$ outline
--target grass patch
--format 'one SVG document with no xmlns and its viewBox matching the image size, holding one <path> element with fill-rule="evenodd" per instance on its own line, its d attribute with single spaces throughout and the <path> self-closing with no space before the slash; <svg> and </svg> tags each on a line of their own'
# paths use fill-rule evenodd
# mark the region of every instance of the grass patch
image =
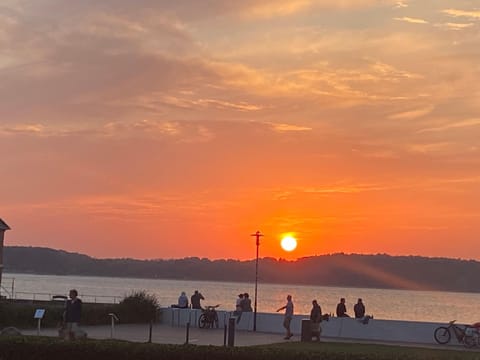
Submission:
<svg viewBox="0 0 480 360">
<path fill-rule="evenodd" d="M 311 360 L 315 359 L 336 360 L 385 360 L 395 359 L 422 360 L 438 359 L 465 360 L 480 360 L 480 352 L 398 347 L 398 346 L 335 343 L 312 344 L 308 343 L 284 343 L 265 346 L 258 346 L 229 348 L 213 346 L 147 344 L 113 340 L 90 340 L 67 342 L 53 338 L 37 337 L 13 337 L 9 338 L 0 338 L 0 360 L 45 360 L 85 360 L 109 359 L 122 360 L 172 359 L 179 360 L 218 360 L 222 359 L 243 360 L 263 359 L 268 360 Z"/>
</svg>

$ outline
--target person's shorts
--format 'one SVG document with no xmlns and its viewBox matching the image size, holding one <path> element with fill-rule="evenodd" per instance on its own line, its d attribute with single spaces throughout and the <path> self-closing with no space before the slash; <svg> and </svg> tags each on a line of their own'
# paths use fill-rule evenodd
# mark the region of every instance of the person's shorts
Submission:
<svg viewBox="0 0 480 360">
<path fill-rule="evenodd" d="M 322 331 L 322 329 L 319 322 L 311 322 L 311 329 L 312 333 L 321 333 Z"/>
<path fill-rule="evenodd" d="M 76 332 L 78 330 L 79 326 L 78 327 L 78 322 L 67 322 L 66 325 L 66 330 L 69 332 Z"/>
<path fill-rule="evenodd" d="M 287 315 L 284 319 L 283 325 L 285 328 L 289 328 L 290 326 L 290 322 L 291 324 L 292 317 L 288 316 Z"/>
</svg>

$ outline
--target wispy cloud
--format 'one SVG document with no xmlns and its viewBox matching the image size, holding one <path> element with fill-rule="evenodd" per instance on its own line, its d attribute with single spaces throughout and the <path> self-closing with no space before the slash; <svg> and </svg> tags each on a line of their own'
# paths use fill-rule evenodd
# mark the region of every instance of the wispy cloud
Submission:
<svg viewBox="0 0 480 360">
<path fill-rule="evenodd" d="M 409 23 L 420 24 L 428 24 L 428 21 L 425 20 L 420 18 L 402 17 L 395 17 L 394 20 L 401 21 Z"/>
<path fill-rule="evenodd" d="M 291 124 L 271 123 L 271 125 L 274 129 L 275 131 L 282 132 L 290 132 L 309 131 L 313 129 L 310 127 L 302 126 Z"/>
<path fill-rule="evenodd" d="M 413 119 L 421 117 L 426 115 L 430 113 L 434 110 L 434 106 L 430 105 L 428 106 L 412 110 L 402 112 L 390 115 L 389 118 L 392 119 L 398 119 L 402 120 L 409 119 Z"/>
<path fill-rule="evenodd" d="M 480 126 L 480 119 L 478 118 L 471 118 L 473 119 L 469 119 L 458 121 L 453 121 L 439 126 L 422 129 L 418 131 L 419 133 L 434 132 L 438 132 L 445 131 L 453 129 L 467 128 L 476 126 Z"/>
<path fill-rule="evenodd" d="M 480 19 L 480 10 L 466 10 L 452 9 L 453 8 L 449 9 L 442 10 L 442 12 L 448 15 L 455 17 L 464 17 L 472 19 Z"/>
<path fill-rule="evenodd" d="M 475 25 L 473 24 L 475 23 L 455 23 L 447 22 L 449 23 L 438 24 L 435 26 L 442 27 L 452 30 L 461 30 L 469 28 Z"/>
<path fill-rule="evenodd" d="M 397 1 L 395 5 L 395 8 L 407 8 L 409 6 L 407 2 L 405 1 Z"/>
</svg>

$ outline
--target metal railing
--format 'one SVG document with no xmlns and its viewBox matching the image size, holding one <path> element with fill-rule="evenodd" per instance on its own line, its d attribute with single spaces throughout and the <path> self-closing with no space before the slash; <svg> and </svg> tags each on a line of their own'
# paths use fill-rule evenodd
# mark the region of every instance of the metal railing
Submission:
<svg viewBox="0 0 480 360">
<path fill-rule="evenodd" d="M 3 277 L 2 278 L 2 283 L 0 287 L 0 295 L 2 295 L 2 293 L 6 293 L 10 299 L 13 298 L 14 294 L 15 282 L 15 278 Z M 3 285 L 5 282 L 6 281 L 10 281 L 10 289 L 8 289 Z"/>
<path fill-rule="evenodd" d="M 64 294 L 52 293 L 30 292 L 16 291 L 14 295 L 13 299 L 18 300 L 43 301 L 48 301 L 52 300 L 53 296 L 63 295 Z M 119 296 L 99 295 L 83 294 L 79 294 L 79 298 L 81 298 L 83 302 L 95 303 L 116 304 L 124 297 Z"/>
</svg>

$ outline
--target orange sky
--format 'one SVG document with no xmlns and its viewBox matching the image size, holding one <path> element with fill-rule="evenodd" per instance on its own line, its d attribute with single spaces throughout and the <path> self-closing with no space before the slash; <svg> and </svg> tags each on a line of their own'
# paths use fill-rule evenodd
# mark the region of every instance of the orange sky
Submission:
<svg viewBox="0 0 480 360">
<path fill-rule="evenodd" d="M 0 151 L 3 159 L 0 180 L 0 216 L 13 228 L 6 236 L 6 245 L 44 246 L 85 253 L 97 257 L 173 258 L 190 256 L 247 259 L 255 257 L 255 241 L 249 235 L 259 229 L 263 234 L 260 256 L 293 258 L 335 252 L 407 254 L 480 259 L 480 9 L 477 0 L 454 0 L 277 0 L 209 1 L 209 7 L 196 0 L 109 0 L 97 1 L 41 0 L 37 1 L 3 0 L 0 6 Z M 289 255 L 279 248 L 280 235 L 288 231 L 297 234 L 298 249 Z"/>
</svg>

